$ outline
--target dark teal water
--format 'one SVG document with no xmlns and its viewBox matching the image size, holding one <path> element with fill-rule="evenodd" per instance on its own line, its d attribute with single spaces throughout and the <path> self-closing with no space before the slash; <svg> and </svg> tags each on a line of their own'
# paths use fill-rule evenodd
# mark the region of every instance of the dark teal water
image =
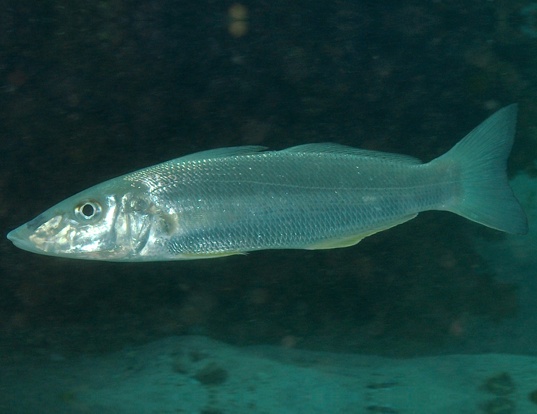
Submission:
<svg viewBox="0 0 537 414">
<path fill-rule="evenodd" d="M 226 2 L 162 0 L 44 1 L 4 0 L 0 20 L 0 228 L 4 234 L 65 197 L 107 178 L 199 150 L 225 146 L 256 144 L 274 148 L 328 141 L 431 159 L 443 153 L 494 110 L 513 102 L 520 103 L 519 129 L 509 166 L 511 175 L 521 172 L 535 174 L 537 101 L 537 47 L 534 11 L 529 2 L 449 1 L 246 1 L 238 7 Z M 495 351 L 495 344 L 479 341 L 484 325 L 489 333 L 520 318 L 520 285 L 477 251 L 473 239 L 502 240 L 504 236 L 446 213 L 426 213 L 408 224 L 370 238 L 352 248 L 319 252 L 275 251 L 209 261 L 131 264 L 79 262 L 37 256 L 15 249 L 5 238 L 0 243 L 0 340 L 4 348 L 69 353 L 105 352 L 171 335 L 201 334 L 233 344 L 278 344 L 314 349 L 403 356 L 444 353 L 452 350 Z M 530 346 L 519 352 L 536 353 Z"/>
</svg>

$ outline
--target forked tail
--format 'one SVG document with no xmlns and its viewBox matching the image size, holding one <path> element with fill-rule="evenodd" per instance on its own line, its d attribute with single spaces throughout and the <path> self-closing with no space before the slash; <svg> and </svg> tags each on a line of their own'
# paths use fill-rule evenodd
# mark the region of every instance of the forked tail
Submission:
<svg viewBox="0 0 537 414">
<path fill-rule="evenodd" d="M 489 227 L 509 233 L 522 234 L 526 233 L 528 228 L 526 216 L 510 187 L 506 173 L 506 164 L 513 142 L 515 133 L 517 112 L 517 104 L 512 104 L 498 111 L 474 129 L 448 152 L 430 163 L 445 162 L 455 163 L 460 170 L 462 185 L 462 195 L 457 204 L 451 206 L 447 209 L 466 218 Z"/>
</svg>

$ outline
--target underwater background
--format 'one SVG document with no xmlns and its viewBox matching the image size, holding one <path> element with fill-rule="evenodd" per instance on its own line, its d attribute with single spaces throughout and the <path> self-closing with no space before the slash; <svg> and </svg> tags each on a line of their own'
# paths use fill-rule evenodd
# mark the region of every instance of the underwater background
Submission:
<svg viewBox="0 0 537 414">
<path fill-rule="evenodd" d="M 427 161 L 445 152 L 495 110 L 514 102 L 519 102 L 518 132 L 509 163 L 509 176 L 519 178 L 515 191 L 525 207 L 534 205 L 537 146 L 537 3 L 516 0 L 388 1 L 220 1 L 140 0 L 60 1 L 0 0 L 0 230 L 0 351 L 4 356 L 102 354 L 176 335 L 201 335 L 233 345 L 274 345 L 285 348 L 407 357 L 453 353 L 509 352 L 536 355 L 537 321 L 532 310 L 535 285 L 535 242 L 504 235 L 448 213 L 426 212 L 407 224 L 370 237 L 352 248 L 322 251 L 269 251 L 205 261 L 124 264 L 66 260 L 30 254 L 12 247 L 4 235 L 57 202 L 85 188 L 127 172 L 201 150 L 225 146 L 262 145 L 274 149 L 315 142 L 335 142 L 356 147 L 412 155 Z"/>
</svg>

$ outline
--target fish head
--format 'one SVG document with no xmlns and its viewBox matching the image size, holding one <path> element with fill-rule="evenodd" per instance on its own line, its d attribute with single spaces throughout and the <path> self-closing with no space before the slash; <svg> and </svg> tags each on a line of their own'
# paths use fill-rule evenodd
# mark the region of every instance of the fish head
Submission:
<svg viewBox="0 0 537 414">
<path fill-rule="evenodd" d="M 105 182 L 66 199 L 47 210 L 32 220 L 10 232 L 7 236 L 17 247 L 35 253 L 52 256 L 93 260 L 124 261 L 130 260 L 134 256 L 140 256 L 140 252 L 145 246 L 151 233 L 152 224 L 151 203 L 142 192 L 130 185 L 125 185 L 123 189 L 118 189 L 116 183 L 113 188 Z"/>
</svg>

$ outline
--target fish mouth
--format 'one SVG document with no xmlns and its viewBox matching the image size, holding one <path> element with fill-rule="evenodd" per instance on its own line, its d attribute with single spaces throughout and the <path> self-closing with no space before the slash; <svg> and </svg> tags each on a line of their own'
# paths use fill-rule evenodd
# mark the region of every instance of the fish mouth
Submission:
<svg viewBox="0 0 537 414">
<path fill-rule="evenodd" d="M 24 224 L 8 233 L 7 238 L 17 247 L 23 250 L 29 251 L 34 253 L 43 254 L 43 250 L 37 248 L 35 244 L 31 242 L 30 237 L 34 232 L 28 228 L 28 224 Z"/>
<path fill-rule="evenodd" d="M 39 254 L 53 255 L 53 249 L 57 246 L 56 237 L 62 228 L 61 225 L 62 219 L 61 215 L 55 216 L 48 220 L 41 215 L 29 222 L 20 226 L 7 234 L 7 238 L 17 247 L 23 250 Z"/>
<path fill-rule="evenodd" d="M 51 216 L 42 215 L 8 233 L 7 237 L 16 247 L 32 253 L 49 256 L 84 259 L 121 260 L 128 252 L 121 250 L 106 249 L 105 244 L 108 240 L 99 232 L 93 233 L 91 226 L 79 226 L 76 221 L 65 217 L 61 214 Z"/>
</svg>

